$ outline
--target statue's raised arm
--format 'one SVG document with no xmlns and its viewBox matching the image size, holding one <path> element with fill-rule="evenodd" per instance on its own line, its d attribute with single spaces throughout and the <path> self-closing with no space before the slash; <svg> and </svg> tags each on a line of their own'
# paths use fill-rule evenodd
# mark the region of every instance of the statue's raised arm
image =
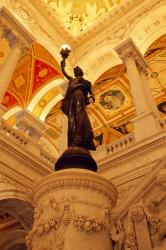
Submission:
<svg viewBox="0 0 166 250">
<path fill-rule="evenodd" d="M 66 63 L 66 59 L 63 59 L 61 62 L 61 69 L 64 76 L 70 81 L 73 77 L 69 75 L 68 74 L 65 70 Z"/>
</svg>

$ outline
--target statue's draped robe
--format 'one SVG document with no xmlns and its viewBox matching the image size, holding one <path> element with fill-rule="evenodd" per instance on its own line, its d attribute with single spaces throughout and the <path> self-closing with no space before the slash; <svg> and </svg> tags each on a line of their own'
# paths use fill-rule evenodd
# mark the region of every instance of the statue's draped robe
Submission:
<svg viewBox="0 0 166 250">
<path fill-rule="evenodd" d="M 69 81 L 69 85 L 65 96 L 62 102 L 62 110 L 68 117 L 68 146 L 79 146 L 87 149 L 88 150 L 95 150 L 95 146 L 93 140 L 94 136 L 90 121 L 86 111 L 86 105 L 88 105 L 89 104 L 88 93 L 91 93 L 91 83 L 81 77 L 76 77 L 78 78 L 73 78 Z"/>
</svg>

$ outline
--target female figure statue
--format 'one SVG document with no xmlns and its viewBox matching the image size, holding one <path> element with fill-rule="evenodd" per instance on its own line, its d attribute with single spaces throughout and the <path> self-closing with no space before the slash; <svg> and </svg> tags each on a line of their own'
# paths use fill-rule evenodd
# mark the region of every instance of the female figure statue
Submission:
<svg viewBox="0 0 166 250">
<path fill-rule="evenodd" d="M 63 58 L 61 62 L 61 68 L 64 75 L 69 81 L 68 87 L 64 98 L 62 101 L 62 106 L 61 108 L 64 114 L 67 115 L 68 119 L 68 147 L 73 146 L 83 147 L 84 148 L 88 150 L 94 150 L 96 149 L 95 145 L 93 141 L 94 136 L 92 128 L 86 110 L 86 106 L 92 102 L 96 101 L 95 100 L 92 92 L 92 88 L 91 83 L 83 78 L 83 74 L 84 74 L 81 68 L 77 66 L 74 69 L 74 77 L 68 75 L 65 70 L 65 64 L 66 66 L 65 59 L 67 58 Z"/>
</svg>

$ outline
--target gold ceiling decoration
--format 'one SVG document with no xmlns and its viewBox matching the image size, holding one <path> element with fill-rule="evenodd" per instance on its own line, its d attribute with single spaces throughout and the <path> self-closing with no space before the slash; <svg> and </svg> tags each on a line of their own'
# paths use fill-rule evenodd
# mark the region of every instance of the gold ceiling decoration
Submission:
<svg viewBox="0 0 166 250">
<path fill-rule="evenodd" d="M 128 79 L 125 67 L 124 65 L 120 64 L 108 70 L 101 75 L 96 81 L 93 85 L 93 89 L 95 96 L 96 100 L 94 104 L 90 105 L 87 109 L 95 135 L 95 142 L 96 146 L 103 144 L 107 144 L 114 141 L 127 134 L 133 131 L 133 126 L 132 119 L 135 115 L 135 109 L 130 89 L 130 85 Z M 155 41 L 149 48 L 145 54 L 145 57 L 149 65 L 149 70 L 148 81 L 160 112 L 160 117 L 165 117 L 166 113 L 166 83 L 165 79 L 166 65 L 166 34 Z M 60 145 L 61 139 L 62 127 L 60 126 L 62 118 L 62 113 L 60 110 L 60 103 L 59 103 L 51 110 L 46 119 L 46 123 L 50 126 L 51 131 L 57 133 L 54 136 L 54 140 L 56 145 Z"/>
<path fill-rule="evenodd" d="M 122 0 L 82 0 L 84 1 L 76 0 L 45 0 L 46 3 L 59 18 L 66 27 L 71 34 L 75 36 L 79 34 L 85 30 L 94 23 L 106 14 L 112 9 L 116 7 Z"/>
</svg>

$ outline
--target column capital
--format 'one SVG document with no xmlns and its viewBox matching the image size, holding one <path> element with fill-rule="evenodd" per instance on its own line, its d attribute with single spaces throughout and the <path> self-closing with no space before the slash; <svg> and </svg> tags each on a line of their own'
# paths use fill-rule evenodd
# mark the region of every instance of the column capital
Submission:
<svg viewBox="0 0 166 250">
<path fill-rule="evenodd" d="M 29 48 L 29 47 L 35 39 L 23 26 L 5 7 L 2 7 L 0 10 L 0 23 L 1 37 L 4 37 L 9 41 L 9 45 L 11 48 L 17 46 L 22 50 L 25 50 Z"/>
<path fill-rule="evenodd" d="M 146 74 L 146 70 L 148 67 L 148 66 L 143 56 L 139 50 L 136 46 L 132 39 L 130 39 L 132 38 L 128 39 L 119 45 L 115 48 L 116 51 L 119 55 L 124 63 L 125 63 L 127 59 L 131 58 L 135 61 L 137 68 L 140 73 Z"/>
</svg>

